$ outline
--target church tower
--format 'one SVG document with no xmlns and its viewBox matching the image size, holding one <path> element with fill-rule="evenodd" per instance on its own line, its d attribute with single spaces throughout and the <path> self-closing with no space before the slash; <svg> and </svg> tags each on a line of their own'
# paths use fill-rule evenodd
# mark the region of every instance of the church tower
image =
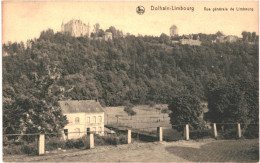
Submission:
<svg viewBox="0 0 260 163">
<path fill-rule="evenodd" d="M 177 26 L 173 25 L 170 27 L 170 37 L 177 36 L 178 34 L 178 30 Z"/>
</svg>

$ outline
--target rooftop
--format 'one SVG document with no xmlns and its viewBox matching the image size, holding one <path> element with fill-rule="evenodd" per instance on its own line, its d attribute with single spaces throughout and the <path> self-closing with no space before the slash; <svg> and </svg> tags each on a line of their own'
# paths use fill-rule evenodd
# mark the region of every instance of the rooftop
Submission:
<svg viewBox="0 0 260 163">
<path fill-rule="evenodd" d="M 60 106 L 63 113 L 77 113 L 81 112 L 90 113 L 97 113 L 104 112 L 103 108 L 102 107 L 99 102 L 98 102 L 94 100 L 69 100 L 65 101 L 59 101 Z"/>
</svg>

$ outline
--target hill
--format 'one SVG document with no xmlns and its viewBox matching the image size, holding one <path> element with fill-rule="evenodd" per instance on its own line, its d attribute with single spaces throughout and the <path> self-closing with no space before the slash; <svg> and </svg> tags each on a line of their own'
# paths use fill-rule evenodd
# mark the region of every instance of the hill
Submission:
<svg viewBox="0 0 260 163">
<path fill-rule="evenodd" d="M 247 117 L 255 117 L 258 106 L 258 45 L 255 44 L 251 45 L 245 42 L 208 44 L 202 44 L 202 46 L 196 46 L 161 44 L 159 37 L 142 37 L 128 36 L 124 38 L 116 38 L 112 41 L 107 41 L 91 40 L 85 37 L 76 38 L 71 36 L 59 33 L 55 33 L 51 30 L 41 32 L 40 38 L 32 40 L 28 43 L 26 49 L 23 43 L 11 43 L 7 45 L 3 45 L 3 49 L 10 55 L 3 58 L 3 96 L 4 128 L 9 128 L 10 132 L 17 132 L 29 124 L 34 132 L 47 129 L 55 131 L 62 127 L 66 123 L 58 106 L 57 101 L 63 99 L 83 100 L 86 99 L 98 99 L 103 106 L 113 106 L 124 105 L 128 103 L 137 104 L 162 103 L 166 104 L 170 102 L 172 97 L 184 94 L 188 94 L 199 97 L 201 100 L 210 101 L 209 97 L 214 98 L 214 91 L 223 86 L 234 84 L 245 103 L 252 112 Z M 52 124 L 59 124 L 57 129 L 51 129 Z M 33 121 L 31 125 L 28 121 L 28 117 Z M 12 122 L 13 119 L 21 120 L 16 122 Z M 21 114 L 14 115 L 17 111 Z M 16 128 L 21 128 L 16 131 Z"/>
</svg>

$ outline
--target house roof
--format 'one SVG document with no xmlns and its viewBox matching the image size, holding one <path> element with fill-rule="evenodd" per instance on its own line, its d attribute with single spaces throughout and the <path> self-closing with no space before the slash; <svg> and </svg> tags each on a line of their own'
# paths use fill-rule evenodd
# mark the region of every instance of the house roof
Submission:
<svg viewBox="0 0 260 163">
<path fill-rule="evenodd" d="M 102 107 L 99 102 L 98 102 L 94 100 L 68 100 L 66 101 L 59 101 L 60 106 L 64 114 L 65 113 L 77 113 L 81 112 L 90 113 L 97 113 L 104 112 L 104 111 Z"/>
</svg>

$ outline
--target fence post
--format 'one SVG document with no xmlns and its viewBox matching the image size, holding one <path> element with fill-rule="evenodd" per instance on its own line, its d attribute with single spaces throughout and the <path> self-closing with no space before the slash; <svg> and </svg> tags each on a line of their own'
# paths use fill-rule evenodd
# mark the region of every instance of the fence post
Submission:
<svg viewBox="0 0 260 163">
<path fill-rule="evenodd" d="M 39 136 L 38 145 L 38 155 L 43 155 L 45 152 L 45 135 L 44 134 L 40 134 Z"/>
<path fill-rule="evenodd" d="M 186 123 L 184 131 L 185 130 L 184 132 L 185 138 L 187 140 L 189 140 L 189 125 L 187 124 Z"/>
<path fill-rule="evenodd" d="M 127 143 L 130 144 L 131 144 L 131 130 L 128 130 L 127 138 L 128 136 L 127 140 Z"/>
<path fill-rule="evenodd" d="M 237 126 L 238 130 L 238 138 L 241 138 L 241 129 L 240 124 L 239 122 Z"/>
<path fill-rule="evenodd" d="M 217 136 L 217 132 L 216 123 L 213 123 L 214 136 L 216 139 L 218 135 Z"/>
<path fill-rule="evenodd" d="M 90 133 L 88 137 L 88 141 L 87 148 L 90 149 L 94 148 L 94 134 L 92 133 Z"/>
<path fill-rule="evenodd" d="M 162 127 L 157 127 L 157 136 L 159 140 L 159 141 L 163 141 L 163 132 Z"/>
</svg>

